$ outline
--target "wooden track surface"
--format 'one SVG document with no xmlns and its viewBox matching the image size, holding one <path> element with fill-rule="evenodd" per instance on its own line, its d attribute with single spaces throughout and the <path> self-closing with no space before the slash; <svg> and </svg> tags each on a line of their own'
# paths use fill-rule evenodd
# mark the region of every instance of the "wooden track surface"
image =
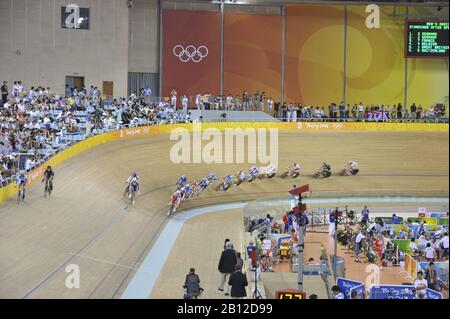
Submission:
<svg viewBox="0 0 450 319">
<path fill-rule="evenodd" d="M 3 204 L 0 209 L 0 298 L 118 298 L 156 239 L 167 220 L 166 206 L 174 184 L 181 174 L 186 174 L 189 179 L 198 179 L 213 171 L 220 176 L 249 168 L 249 164 L 232 165 L 172 164 L 169 156 L 171 146 L 175 143 L 169 141 L 169 135 L 105 144 L 77 156 L 56 169 L 55 190 L 50 199 L 43 198 L 43 185 L 36 185 L 28 190 L 25 203 L 19 206 L 12 200 Z M 295 161 L 299 161 L 305 175 L 294 181 L 297 185 L 308 182 L 315 193 L 338 192 L 347 196 L 382 193 L 387 194 L 414 194 L 428 196 L 448 195 L 448 133 L 369 132 L 309 133 L 280 133 L 279 151 L 280 167 L 284 168 Z M 199 198 L 185 203 L 181 208 L 186 208 L 214 203 L 272 197 L 285 197 L 294 180 L 275 178 L 271 180 L 260 180 L 221 193 L 209 189 Z M 309 176 L 326 160 L 336 172 L 350 159 L 360 162 L 361 175 L 353 177 L 334 176 L 326 180 L 314 180 Z M 133 208 L 121 197 L 127 176 L 134 169 L 141 175 L 142 193 Z M 65 288 L 65 265 L 79 264 L 81 273 L 81 289 L 70 289 Z"/>
</svg>

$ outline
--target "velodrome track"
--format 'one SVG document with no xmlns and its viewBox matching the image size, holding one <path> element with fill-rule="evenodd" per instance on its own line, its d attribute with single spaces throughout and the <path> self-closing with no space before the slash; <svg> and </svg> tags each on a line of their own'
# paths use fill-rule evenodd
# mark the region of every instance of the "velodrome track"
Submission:
<svg viewBox="0 0 450 319">
<path fill-rule="evenodd" d="M 198 179 L 213 171 L 219 176 L 247 169 L 251 165 L 210 164 L 172 164 L 169 155 L 172 144 L 167 134 L 104 144 L 76 156 L 56 169 L 55 190 L 50 199 L 43 198 L 43 186 L 39 183 L 30 188 L 25 203 L 19 206 L 12 199 L 0 205 L 0 298 L 119 298 L 142 261 L 158 237 L 167 221 L 166 206 L 175 182 L 182 173 L 193 179 Z M 280 169 L 298 160 L 305 175 L 294 181 L 298 185 L 308 182 L 314 194 L 352 196 L 400 195 L 407 196 L 448 196 L 449 133 L 413 132 L 280 132 L 279 153 Z M 294 182 L 290 179 L 275 178 L 271 180 L 261 180 L 219 193 L 208 189 L 200 198 L 184 203 L 182 209 L 226 202 L 285 196 Z M 325 161 L 329 162 L 335 171 L 352 158 L 360 163 L 361 175 L 349 178 L 337 176 L 324 180 L 314 180 L 310 175 Z M 134 207 L 128 207 L 121 197 L 125 185 L 124 181 L 133 169 L 141 175 L 142 193 Z M 66 264 L 79 264 L 81 275 L 81 288 L 68 290 L 65 285 Z M 205 232 L 214 232 L 221 241 L 228 236 L 226 227 L 212 229 L 205 225 Z"/>
</svg>

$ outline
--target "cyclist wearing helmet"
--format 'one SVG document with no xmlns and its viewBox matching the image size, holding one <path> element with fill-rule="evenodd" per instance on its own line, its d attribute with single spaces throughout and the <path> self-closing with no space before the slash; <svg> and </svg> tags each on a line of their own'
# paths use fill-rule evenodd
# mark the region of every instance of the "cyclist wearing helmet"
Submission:
<svg viewBox="0 0 450 319">
<path fill-rule="evenodd" d="M 321 168 L 321 169 L 323 172 L 327 172 L 331 173 L 331 166 L 327 163 L 324 162 Z"/>
<path fill-rule="evenodd" d="M 46 170 L 44 172 L 44 177 L 42 181 L 53 179 L 54 175 L 54 172 L 51 166 L 47 166 Z"/>
<path fill-rule="evenodd" d="M 186 185 L 187 183 L 187 179 L 185 175 L 182 175 L 179 179 L 177 183 L 177 184 L 178 187 L 182 187 Z"/>
<path fill-rule="evenodd" d="M 128 178 L 127 177 L 126 184 L 127 184 L 126 188 L 124 192 L 124 196 L 130 195 L 131 194 L 130 191 L 131 183 L 134 179 L 137 184 L 137 185 L 140 190 L 139 177 L 139 176 L 136 171 L 132 172 Z"/>
<path fill-rule="evenodd" d="M 19 187 L 22 186 L 23 186 L 23 191 L 22 200 L 24 200 L 25 196 L 25 186 L 27 183 L 27 179 L 26 172 L 23 170 L 22 169 L 16 177 L 16 183 Z"/>
<path fill-rule="evenodd" d="M 41 182 L 48 182 L 48 190 L 50 193 L 53 189 L 53 184 L 54 172 L 51 166 L 49 165 L 44 172 L 43 178 L 44 177 Z"/>
<path fill-rule="evenodd" d="M 347 170 L 353 175 L 357 174 L 359 171 L 359 164 L 355 161 L 349 161 L 347 164 Z"/>
<path fill-rule="evenodd" d="M 236 182 L 235 180 L 235 184 L 240 184 L 243 180 L 244 182 L 245 176 L 246 176 L 244 172 L 240 171 L 238 171 L 235 176 Z"/>
<path fill-rule="evenodd" d="M 292 164 L 289 168 L 289 172 L 292 174 L 298 173 L 300 172 L 300 168 L 301 168 L 299 163 L 296 162 Z"/>
<path fill-rule="evenodd" d="M 137 178 L 136 177 L 132 179 L 129 185 L 129 191 L 128 189 L 129 197 L 130 199 L 132 194 L 133 193 L 138 193 L 139 195 L 140 190 L 140 186 Z"/>
</svg>

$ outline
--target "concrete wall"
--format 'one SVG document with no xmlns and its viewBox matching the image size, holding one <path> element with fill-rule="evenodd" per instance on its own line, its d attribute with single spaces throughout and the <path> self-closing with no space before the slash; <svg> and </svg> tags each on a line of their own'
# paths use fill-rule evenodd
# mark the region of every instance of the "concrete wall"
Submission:
<svg viewBox="0 0 450 319">
<path fill-rule="evenodd" d="M 101 88 L 103 81 L 114 81 L 114 95 L 119 96 L 127 95 L 127 88 L 129 23 L 127 6 L 125 0 L 0 0 L 0 79 L 9 81 L 11 86 L 13 80 L 22 80 L 25 86 L 38 85 L 50 86 L 56 92 L 64 92 L 65 76 L 85 76 L 85 86 L 95 85 Z M 70 30 L 61 28 L 61 7 L 74 2 L 81 7 L 90 8 L 90 30 Z"/>
<path fill-rule="evenodd" d="M 133 7 L 129 13 L 129 27 L 130 31 L 129 40 L 129 55 L 128 66 L 129 72 L 150 73 L 159 73 L 159 67 L 159 0 L 133 0 Z"/>
</svg>

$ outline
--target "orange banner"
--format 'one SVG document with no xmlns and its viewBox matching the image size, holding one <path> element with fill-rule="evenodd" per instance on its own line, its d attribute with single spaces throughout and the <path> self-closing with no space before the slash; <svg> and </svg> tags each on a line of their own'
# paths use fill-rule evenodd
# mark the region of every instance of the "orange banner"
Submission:
<svg viewBox="0 0 450 319">
<path fill-rule="evenodd" d="M 286 53 L 285 94 L 286 102 L 301 102 L 308 105 L 321 106 L 327 106 L 332 102 L 340 103 L 343 91 L 344 57 L 344 6 L 304 5 L 288 5 L 286 13 Z"/>
<path fill-rule="evenodd" d="M 224 32 L 224 94 L 242 95 L 244 88 L 250 94 L 260 91 L 264 91 L 267 97 L 271 97 L 276 100 L 281 100 L 282 46 L 282 21 L 281 16 L 228 13 L 225 15 Z"/>
<path fill-rule="evenodd" d="M 218 95 L 220 90 L 220 58 L 221 50 L 220 46 L 221 32 L 220 13 L 214 12 L 198 11 L 164 10 L 163 15 L 163 77 L 162 90 L 163 96 L 168 97 L 172 89 L 176 90 L 178 94 L 177 106 L 181 105 L 181 95 L 194 96 L 198 94 L 210 93 L 213 95 Z"/>
</svg>

